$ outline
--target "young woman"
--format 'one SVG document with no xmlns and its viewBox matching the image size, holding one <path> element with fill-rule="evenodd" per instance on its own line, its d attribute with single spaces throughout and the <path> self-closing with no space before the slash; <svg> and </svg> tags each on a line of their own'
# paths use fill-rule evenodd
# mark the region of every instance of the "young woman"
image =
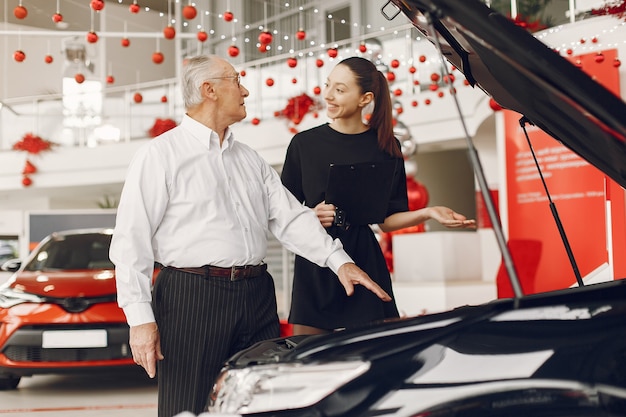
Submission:
<svg viewBox="0 0 626 417">
<path fill-rule="evenodd" d="M 392 294 L 391 279 L 379 243 L 368 224 L 352 224 L 347 227 L 335 226 L 335 206 L 324 201 L 330 164 L 347 164 L 395 159 L 397 163 L 386 219 L 379 227 L 387 232 L 419 224 L 429 219 L 433 219 L 448 227 L 475 227 L 475 222 L 446 207 L 430 207 L 409 212 L 404 164 L 399 141 L 393 136 L 392 107 L 387 80 L 371 61 L 357 56 L 342 60 L 331 72 L 324 87 L 324 97 L 330 122 L 296 134 L 289 145 L 281 177 L 284 184 L 301 202 L 314 209 L 321 223 L 330 235 L 341 240 L 346 251 L 361 268 L 388 293 Z M 321 268 L 297 255 L 295 263 L 292 298 L 289 322 L 294 324 L 294 334 L 320 334 L 381 319 L 399 317 L 395 301 L 385 302 L 357 287 L 352 297 L 347 297 L 328 268 Z M 368 123 L 364 123 L 362 109 L 373 101 L 374 108 Z"/>
</svg>

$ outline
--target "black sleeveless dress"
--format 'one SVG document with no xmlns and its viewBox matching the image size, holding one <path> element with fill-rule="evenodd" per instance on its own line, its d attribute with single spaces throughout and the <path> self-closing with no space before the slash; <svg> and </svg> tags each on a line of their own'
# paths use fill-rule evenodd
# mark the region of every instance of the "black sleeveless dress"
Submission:
<svg viewBox="0 0 626 417">
<path fill-rule="evenodd" d="M 384 302 L 368 290 L 357 284 L 354 294 L 348 297 L 337 277 L 330 269 L 320 267 L 297 255 L 295 260 L 291 307 L 288 322 L 326 329 L 353 327 L 377 320 L 399 316 L 395 301 Z M 294 194 L 297 199 L 312 208 L 324 200 L 329 168 L 330 164 L 343 164 L 387 160 L 395 158 L 379 149 L 375 130 L 370 130 L 360 134 L 342 134 L 332 129 L 327 123 L 295 135 L 288 148 L 281 176 L 284 185 Z M 369 225 L 352 225 L 346 230 L 335 226 L 325 229 L 332 237 L 340 239 L 346 251 L 360 268 L 365 272 L 393 297 L 390 275 L 378 241 Z M 405 168 L 402 158 L 396 158 L 398 162 L 387 212 L 387 215 L 408 210 L 408 203 Z"/>
</svg>

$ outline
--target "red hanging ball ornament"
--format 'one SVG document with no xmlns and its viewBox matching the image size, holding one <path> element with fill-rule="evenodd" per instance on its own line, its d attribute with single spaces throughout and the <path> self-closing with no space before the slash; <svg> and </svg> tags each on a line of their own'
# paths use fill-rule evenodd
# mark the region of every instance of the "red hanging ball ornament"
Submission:
<svg viewBox="0 0 626 417">
<path fill-rule="evenodd" d="M 245 77 L 246 75 L 246 71 L 242 69 L 239 73 L 239 74 L 241 77 Z"/>
<path fill-rule="evenodd" d="M 44 58 L 44 62 L 48 64 L 51 64 L 53 61 L 54 60 L 52 56 L 48 54 Z"/>
<path fill-rule="evenodd" d="M 613 66 L 616 67 L 616 68 L 621 66 L 621 61 L 617 58 L 616 57 L 613 61 Z"/>
<path fill-rule="evenodd" d="M 157 51 L 152 54 L 152 61 L 156 64 L 161 64 L 164 60 L 164 56 L 161 52 Z"/>
<path fill-rule="evenodd" d="M 299 29 L 296 33 L 296 38 L 299 40 L 304 40 L 306 37 L 306 33 L 303 29 Z"/>
<path fill-rule="evenodd" d="M 386 75 L 387 80 L 390 82 L 396 81 L 395 80 L 396 78 L 395 73 L 391 72 L 388 72 Z"/>
<path fill-rule="evenodd" d="M 394 91 L 394 95 L 397 96 L 401 96 L 403 92 L 402 91 L 402 90 L 398 88 L 399 89 L 395 89 Z"/>
<path fill-rule="evenodd" d="M 272 78 L 268 78 L 267 80 L 266 78 L 266 85 L 270 87 L 274 85 L 274 80 Z"/>
<path fill-rule="evenodd" d="M 160 100 L 163 103 L 167 103 L 168 101 L 168 99 L 166 95 L 163 95 Z"/>
<path fill-rule="evenodd" d="M 20 50 L 18 50 L 14 52 L 13 57 L 16 62 L 22 62 L 25 60 L 26 56 L 24 52 Z"/>
<path fill-rule="evenodd" d="M 259 125 L 260 121 L 260 119 L 256 117 L 252 119 L 251 123 L 254 125 Z"/>
<path fill-rule="evenodd" d="M 170 25 L 169 25 L 163 30 L 163 34 L 166 39 L 172 39 L 176 36 L 176 32 L 174 28 Z"/>
<path fill-rule="evenodd" d="M 429 99 L 427 99 L 423 102 L 427 105 L 430 105 L 431 104 L 431 100 Z"/>
<path fill-rule="evenodd" d="M 440 75 L 436 73 L 432 73 L 430 76 L 431 81 L 435 83 L 439 81 L 440 77 Z"/>
<path fill-rule="evenodd" d="M 204 42 L 208 39 L 208 35 L 206 31 L 202 30 L 198 31 L 196 36 L 197 38 L 200 42 Z"/>
<path fill-rule="evenodd" d="M 107 85 L 108 84 L 113 84 L 115 80 L 114 77 L 115 76 L 109 75 L 106 78 Z"/>
<path fill-rule="evenodd" d="M 239 54 L 239 49 L 237 46 L 233 45 L 232 45 L 228 48 L 228 52 L 229 56 L 234 57 L 238 56 Z"/>
<path fill-rule="evenodd" d="M 420 55 L 418 59 L 420 61 L 418 62 L 424 63 L 426 60 L 426 56 L 422 55 Z"/>
<path fill-rule="evenodd" d="M 596 63 L 600 63 L 604 62 L 605 58 L 604 55 L 600 52 L 598 52 L 594 58 Z"/>
<path fill-rule="evenodd" d="M 440 98 L 444 97 L 444 93 L 443 91 L 439 91 L 438 93 L 438 97 Z"/>
<path fill-rule="evenodd" d="M 321 59 L 317 59 L 316 61 L 316 65 L 319 69 L 320 68 L 324 66 L 324 61 Z"/>
<path fill-rule="evenodd" d="M 331 48 L 327 50 L 327 53 L 330 58 L 333 58 L 337 57 L 338 54 L 338 50 L 335 48 Z"/>
<path fill-rule="evenodd" d="M 53 13 L 52 20 L 55 23 L 59 23 L 63 21 L 63 16 L 59 13 L 58 12 L 54 14 Z"/>
<path fill-rule="evenodd" d="M 321 88 L 319 86 L 315 86 L 313 89 L 313 93 L 316 95 L 319 95 L 321 92 Z"/>
<path fill-rule="evenodd" d="M 121 40 L 121 44 L 123 47 L 127 47 L 130 46 L 130 40 L 127 38 L 122 38 Z"/>
<path fill-rule="evenodd" d="M 292 78 L 291 82 L 293 83 L 291 84 L 296 84 L 297 82 L 297 78 Z"/>
<path fill-rule="evenodd" d="M 597 43 L 598 41 L 597 37 L 593 37 L 591 41 L 593 42 L 591 43 Z"/>
<path fill-rule="evenodd" d="M 464 79 L 463 82 L 465 86 L 469 86 L 470 84 L 470 82 L 466 79 Z"/>
<path fill-rule="evenodd" d="M 229 22 L 231 22 L 234 18 L 234 14 L 230 11 L 226 11 L 225 13 L 224 11 L 223 17 L 224 21 Z"/>
<path fill-rule="evenodd" d="M 136 92 L 133 97 L 133 101 L 136 103 L 141 103 L 143 101 L 143 97 L 141 93 L 137 92 Z"/>
<path fill-rule="evenodd" d="M 397 68 L 401 65 L 400 64 L 399 60 L 395 59 L 393 59 L 390 64 L 392 68 Z"/>
<path fill-rule="evenodd" d="M 25 162 L 25 165 L 23 169 L 22 174 L 25 175 L 33 174 L 37 172 L 37 169 L 35 165 L 33 164 L 27 159 Z"/>
<path fill-rule="evenodd" d="M 32 185 L 32 181 L 30 177 L 28 175 L 24 175 L 22 179 L 22 184 L 23 186 L 28 187 Z"/>
<path fill-rule="evenodd" d="M 433 83 L 429 85 L 429 89 L 432 91 L 437 91 L 439 87 L 437 84 Z"/>
<path fill-rule="evenodd" d="M 492 98 L 489 99 L 489 104 L 490 108 L 494 111 L 501 111 L 502 109 L 502 107 Z"/>
<path fill-rule="evenodd" d="M 297 62 L 298 62 L 296 58 L 295 57 L 291 57 L 287 59 L 287 63 L 290 68 L 295 68 L 297 66 Z"/>
<path fill-rule="evenodd" d="M 409 69 L 408 69 L 411 74 L 417 73 L 416 72 L 417 70 L 415 66 L 410 66 Z"/>
<path fill-rule="evenodd" d="M 420 84 L 419 79 L 418 81 L 417 79 L 413 81 L 413 84 L 416 86 Z"/>
<path fill-rule="evenodd" d="M 569 47 L 566 51 L 567 55 L 571 55 L 573 54 L 573 50 L 570 48 Z"/>
<path fill-rule="evenodd" d="M 95 43 L 97 42 L 99 38 L 96 32 L 91 31 L 87 33 L 86 38 L 89 43 Z"/>
<path fill-rule="evenodd" d="M 79 84 L 82 84 L 85 80 L 85 76 L 81 73 L 76 73 L 74 77 L 76 82 Z"/>
<path fill-rule="evenodd" d="M 95 11 L 101 11 L 104 7 L 105 5 L 104 0 L 92 0 L 91 3 L 91 8 Z"/>
<path fill-rule="evenodd" d="M 365 53 L 367 50 L 367 46 L 363 43 L 361 43 L 358 48 L 361 53 Z"/>
<path fill-rule="evenodd" d="M 259 52 L 264 53 L 266 53 L 268 49 L 266 45 L 261 44 L 258 48 Z"/>
<path fill-rule="evenodd" d="M 24 6 L 20 5 L 19 5 L 14 8 L 14 16 L 18 19 L 23 19 L 27 17 L 28 13 L 27 9 Z"/>
<path fill-rule="evenodd" d="M 418 102 L 415 100 L 414 99 L 411 103 L 411 104 L 413 107 L 417 107 L 418 106 Z"/>
<path fill-rule="evenodd" d="M 191 20 L 195 18 L 197 14 L 197 12 L 196 8 L 192 5 L 187 5 L 183 7 L 182 12 L 183 17 L 188 20 Z"/>
<path fill-rule="evenodd" d="M 258 39 L 260 44 L 263 45 L 267 45 L 271 43 L 273 39 L 273 35 L 268 31 L 262 31 L 259 35 Z"/>
<path fill-rule="evenodd" d="M 134 14 L 135 14 L 139 13 L 140 9 L 140 6 L 135 2 L 133 2 L 129 7 L 129 11 Z"/>
</svg>

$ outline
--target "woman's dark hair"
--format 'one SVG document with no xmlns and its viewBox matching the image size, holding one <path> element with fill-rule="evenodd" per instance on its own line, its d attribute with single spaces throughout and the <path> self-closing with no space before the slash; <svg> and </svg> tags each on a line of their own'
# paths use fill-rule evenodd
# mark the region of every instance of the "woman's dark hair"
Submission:
<svg viewBox="0 0 626 417">
<path fill-rule="evenodd" d="M 389 87 L 386 77 L 376 67 L 370 60 L 359 57 L 350 57 L 341 61 L 338 65 L 344 65 L 348 67 L 354 75 L 357 83 L 361 90 L 361 93 L 372 92 L 374 96 L 374 110 L 369 121 L 369 126 L 377 131 L 378 140 L 378 144 L 381 149 L 391 155 L 401 157 L 402 154 L 397 141 L 393 133 L 393 123 L 392 106 Z"/>
</svg>

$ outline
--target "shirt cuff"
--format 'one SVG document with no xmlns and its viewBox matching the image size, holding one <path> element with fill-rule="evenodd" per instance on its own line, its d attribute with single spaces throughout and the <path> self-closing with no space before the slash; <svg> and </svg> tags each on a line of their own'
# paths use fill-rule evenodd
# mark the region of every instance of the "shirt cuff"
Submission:
<svg viewBox="0 0 626 417">
<path fill-rule="evenodd" d="M 354 263 L 351 257 L 342 249 L 338 249 L 333 252 L 328 258 L 326 263 L 329 268 L 338 276 L 338 271 L 340 267 L 346 263 Z"/>
<path fill-rule="evenodd" d="M 153 311 L 149 302 L 139 302 L 137 303 L 130 304 L 123 308 L 124 313 L 126 317 L 128 324 L 131 327 L 139 325 L 148 323 L 155 322 L 155 319 Z"/>
</svg>

